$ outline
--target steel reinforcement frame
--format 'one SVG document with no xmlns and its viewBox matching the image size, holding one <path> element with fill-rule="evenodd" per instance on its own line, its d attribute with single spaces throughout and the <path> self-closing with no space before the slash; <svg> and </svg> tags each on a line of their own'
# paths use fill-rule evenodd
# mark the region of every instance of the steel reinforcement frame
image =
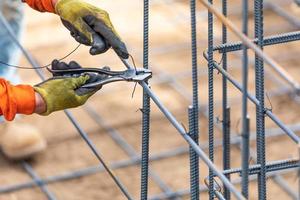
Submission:
<svg viewBox="0 0 300 200">
<path fill-rule="evenodd" d="M 127 199 L 135 199 L 128 191 L 125 186 L 111 170 L 141 164 L 141 188 L 140 199 L 180 199 L 189 193 L 192 200 L 200 199 L 201 192 L 208 192 L 210 199 L 231 199 L 232 194 L 237 199 L 249 199 L 249 181 L 257 181 L 258 199 L 267 199 L 267 178 L 271 178 L 293 199 L 299 199 L 299 193 L 292 190 L 281 175 L 297 171 L 299 167 L 299 159 L 291 159 L 272 161 L 266 161 L 266 138 L 287 135 L 299 147 L 300 137 L 295 133 L 300 131 L 300 124 L 285 124 L 269 109 L 264 105 L 265 91 L 264 79 L 269 79 L 280 87 L 269 94 L 271 96 L 279 96 L 283 94 L 299 94 L 300 84 L 285 69 L 263 51 L 264 46 L 300 41 L 300 31 L 297 31 L 264 37 L 264 9 L 268 9 L 281 16 L 298 29 L 300 28 L 300 20 L 291 15 L 279 6 L 276 1 L 268 1 L 258 0 L 250 1 L 242 0 L 242 21 L 243 25 L 241 30 L 231 21 L 227 17 L 228 13 L 237 11 L 230 11 L 227 0 L 222 0 L 222 13 L 213 4 L 213 0 L 190 0 L 191 51 L 192 59 L 191 73 L 192 83 L 192 96 L 187 96 L 177 79 L 189 76 L 189 74 L 174 76 L 162 73 L 159 79 L 154 80 L 152 84 L 164 82 L 169 85 L 191 103 L 187 110 L 189 122 L 189 131 L 184 127 L 164 105 L 150 87 L 148 82 L 139 82 L 143 90 L 142 127 L 142 152 L 141 157 L 128 142 L 96 112 L 88 104 L 83 107 L 88 114 L 98 125 L 105 129 L 107 133 L 124 151 L 131 158 L 107 164 L 89 137 L 72 114 L 66 110 L 65 114 L 101 164 L 78 170 L 43 178 L 39 176 L 28 162 L 24 161 L 20 163 L 26 172 L 32 177 L 32 181 L 6 186 L 0 186 L 0 194 L 38 186 L 48 199 L 57 199 L 54 193 L 46 187 L 50 183 L 77 178 L 104 171 L 107 171 Z M 149 156 L 150 122 L 150 103 L 151 99 L 189 145 Z M 163 181 L 157 173 L 148 166 L 150 162 L 180 155 L 189 153 L 190 161 L 190 188 L 175 191 Z M 198 70 L 198 59 L 203 59 L 197 47 L 197 16 L 201 14 L 196 9 L 196 3 L 203 5 L 208 11 L 208 40 L 207 49 L 203 54 L 208 64 L 207 71 Z M 231 130 L 231 126 L 229 101 L 240 101 L 240 99 L 234 98 L 229 99 L 227 89 L 229 83 L 242 92 L 242 131 L 241 136 Z M 142 62 L 145 69 L 155 67 L 149 60 L 149 8 L 151 2 L 144 0 L 144 33 L 143 37 L 144 45 Z M 228 52 L 243 51 L 239 57 L 242 61 L 242 83 L 238 82 L 230 73 L 228 69 Z M 33 56 L 21 45 L 9 26 L 5 18 L 0 13 L 0 22 L 8 32 L 42 80 L 45 78 Z M 200 105 L 198 101 L 198 76 L 208 76 L 208 105 Z M 222 102 L 214 101 L 214 71 L 218 71 L 222 76 Z M 199 115 L 205 116 L 208 120 L 208 143 L 199 140 Z M 231 157 L 230 150 L 233 145 L 241 149 L 241 168 L 232 168 L 230 161 Z M 255 39 L 250 39 L 248 35 L 249 19 L 249 2 L 254 2 L 254 10 L 255 32 Z M 254 62 L 255 74 L 255 95 L 248 93 L 248 73 L 250 61 Z M 252 102 L 256 107 L 256 130 L 251 133 L 249 125 L 248 102 Z M 214 29 L 214 16 L 222 23 L 222 44 L 215 46 Z M 160 188 L 163 193 L 148 197 L 148 183 L 149 175 Z M 221 169 L 214 164 L 214 149 L 219 146 L 223 148 L 223 165 Z M 209 177 L 203 177 L 205 184 L 200 184 L 199 162 L 209 168 Z M 214 109 L 222 106 L 222 124 L 216 123 Z M 265 119 L 267 115 L 279 128 L 265 129 Z M 233 43 L 228 43 L 228 30 L 241 40 Z M 215 61 L 213 52 L 219 52 L 222 56 L 222 63 Z M 222 131 L 223 139 L 215 139 L 214 134 L 215 129 Z M 255 59 L 251 60 L 247 54 L 251 49 L 255 54 Z M 256 155 L 250 145 L 250 141 L 256 141 Z M 126 68 L 134 68 L 126 60 L 122 60 Z M 241 179 L 231 179 L 231 174 L 240 174 Z M 256 165 L 250 165 L 249 159 L 255 160 Z M 153 1 L 153 5 L 162 1 Z M 241 185 L 241 192 L 236 186 Z M 208 156 L 204 151 L 208 149 Z M 294 102 L 299 103 L 296 97 Z M 291 3 L 289 0 L 284 3 Z M 159 72 L 158 68 L 154 69 Z"/>
</svg>

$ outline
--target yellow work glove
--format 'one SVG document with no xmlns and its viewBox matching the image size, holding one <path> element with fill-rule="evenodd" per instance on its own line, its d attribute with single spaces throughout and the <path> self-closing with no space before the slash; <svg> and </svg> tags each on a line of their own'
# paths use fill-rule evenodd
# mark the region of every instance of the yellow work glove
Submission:
<svg viewBox="0 0 300 200">
<path fill-rule="evenodd" d="M 125 59 L 127 59 L 129 56 L 127 49 L 125 45 L 111 23 L 108 13 L 106 11 L 87 3 L 83 0 L 59 0 L 56 4 L 55 8 L 56 12 L 60 17 L 65 27 L 70 31 L 72 36 L 80 43 L 91 46 L 90 53 L 94 55 L 106 52 L 111 46 L 119 56 Z"/>
<path fill-rule="evenodd" d="M 87 101 L 89 97 L 93 95 L 97 90 L 93 91 L 89 90 L 85 90 L 85 88 L 79 88 L 83 85 L 91 78 L 87 75 L 83 76 L 73 78 L 69 77 L 68 78 L 62 77 L 55 77 L 47 80 L 35 86 L 34 90 L 40 94 L 44 100 L 46 104 L 46 112 L 40 115 L 48 115 L 53 112 L 65 109 L 77 107 L 83 105 Z"/>
</svg>

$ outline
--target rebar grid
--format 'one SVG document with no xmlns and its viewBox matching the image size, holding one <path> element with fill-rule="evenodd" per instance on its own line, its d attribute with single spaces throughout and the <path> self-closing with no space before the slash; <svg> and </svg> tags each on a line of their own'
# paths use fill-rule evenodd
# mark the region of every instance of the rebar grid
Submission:
<svg viewBox="0 0 300 200">
<path fill-rule="evenodd" d="M 204 153 L 203 149 L 208 147 L 210 154 L 214 154 L 214 147 L 224 144 L 226 137 L 227 141 L 227 145 L 223 145 L 224 151 L 228 151 L 229 147 L 228 142 L 232 145 L 241 144 L 241 137 L 231 133 L 231 141 L 224 132 L 224 140 L 216 140 L 213 135 L 214 126 L 216 126 L 213 114 L 215 108 L 211 106 L 216 104 L 213 100 L 213 96 L 210 96 L 208 115 L 203 110 L 201 113 L 208 117 L 209 124 L 211 129 L 209 131 L 211 137 L 208 145 L 206 144 L 198 146 L 195 142 L 193 138 L 189 136 L 189 135 L 182 126 L 167 109 L 166 109 L 158 98 L 144 82 L 140 83 L 144 90 L 153 100 L 170 121 L 189 144 L 191 149 L 199 156 L 210 169 L 209 184 L 209 189 L 210 198 L 216 197 L 220 199 L 228 199 L 231 191 L 238 199 L 243 199 L 240 193 L 233 186 L 233 184 L 240 184 L 241 182 L 237 180 L 232 180 L 227 179 L 229 173 L 226 170 L 221 172 L 217 168 L 208 158 Z M 245 102 L 248 98 L 256 104 L 263 111 L 260 117 L 264 117 L 264 114 L 268 115 L 280 128 L 273 131 L 271 135 L 275 136 L 287 134 L 297 143 L 299 142 L 299 137 L 294 133 L 300 129 L 298 127 L 288 126 L 284 124 L 269 110 L 261 103 L 260 98 L 264 98 L 264 92 L 262 92 L 265 86 L 260 86 L 259 92 L 261 96 L 257 95 L 257 98 L 248 94 L 245 90 L 245 81 L 241 86 L 227 71 L 227 63 L 223 61 L 223 67 L 219 66 L 213 59 L 212 51 L 217 49 L 213 45 L 214 38 L 212 38 L 213 34 L 210 34 L 211 41 L 209 41 L 209 48 L 208 55 L 204 55 L 212 67 L 208 69 L 208 71 L 211 77 L 209 89 L 211 95 L 213 91 L 213 75 L 211 70 L 217 69 L 223 76 L 224 83 L 228 81 L 241 90 L 245 97 L 242 105 L 244 106 Z M 279 182 L 277 183 L 289 193 L 287 187 L 278 176 L 283 172 L 282 169 L 288 169 L 297 168 L 298 160 L 285 160 L 281 161 L 276 161 L 266 164 L 262 161 L 262 165 L 249 166 L 249 174 L 260 174 L 258 181 L 259 184 L 265 184 L 266 180 L 266 176 L 270 176 Z M 64 180 L 63 177 L 67 179 L 74 178 L 87 175 L 92 173 L 96 173 L 104 169 L 99 166 L 84 170 L 79 173 L 71 173 L 66 176 L 59 176 L 49 181 L 35 177 L 32 183 L 25 187 L 31 187 L 36 184 L 42 187 L 51 182 Z M 226 125 L 229 130 L 230 124 L 230 110 L 227 106 L 227 95 L 226 93 L 227 85 L 223 87 L 224 92 L 223 95 L 223 112 L 225 112 L 223 120 L 223 129 Z M 173 191 L 175 192 L 170 191 L 164 191 L 164 193 L 150 198 L 151 199 L 173 198 L 188 194 L 189 190 Z M 137 157 L 132 159 L 122 162 L 116 164 L 116 168 L 128 166 L 139 163 L 141 159 Z M 218 175 L 223 182 L 225 190 L 225 195 L 220 192 L 216 187 L 214 181 L 214 176 Z M 171 151 L 163 156 L 157 156 L 156 159 L 162 159 L 188 152 L 186 148 L 181 149 L 179 148 L 177 152 L 179 154 L 173 153 L 177 151 Z M 265 137 L 259 134 L 255 138 L 255 134 L 249 134 L 249 140 L 256 140 L 262 137 L 264 138 L 269 137 L 267 129 Z M 265 188 L 259 189 L 260 199 L 265 199 L 266 196 Z M 225 30 L 223 33 L 223 43 L 226 44 L 227 42 L 225 38 L 227 34 L 226 23 L 224 23 L 223 29 Z M 252 45 L 248 43 L 251 40 L 249 39 L 243 44 L 248 48 L 256 50 Z M 145 194 L 141 196 L 147 197 L 148 187 L 144 186 L 140 189 Z M 282 39 L 279 43 L 295 41 L 300 39 L 289 39 Z M 230 169 L 228 166 L 228 171 L 232 170 L 242 174 L 244 169 Z M 257 40 L 258 44 L 262 43 L 261 47 L 264 46 L 265 39 L 261 38 Z M 199 192 L 208 191 L 204 185 L 200 185 Z M 178 84 L 171 80 L 168 84 L 175 88 Z M 258 52 L 258 59 L 268 58 L 264 53 L 260 56 Z M 190 119 L 193 119 L 198 112 L 195 111 L 190 113 L 191 115 Z M 210 6 L 203 1 L 199 1 L 209 6 L 212 13 L 216 14 L 214 10 Z M 260 72 L 260 78 L 264 81 L 264 73 Z M 236 43 L 240 46 L 234 51 L 242 49 L 243 45 Z M 80 126 L 76 126 L 80 134 L 84 131 L 80 130 Z M 249 176 L 249 182 L 254 180 L 253 176 Z M 148 180 L 148 175 L 144 180 L 142 177 L 142 183 Z M 209 24 L 210 32 L 212 33 L 212 24 Z M 225 159 L 225 153 L 224 156 L 224 161 L 228 160 L 228 152 Z M 226 51 L 222 52 L 224 57 L 228 52 Z M 191 128 L 190 132 L 193 132 L 194 126 L 190 126 Z M 257 1 L 262 6 L 263 1 Z M 132 67 L 127 63 L 125 63 L 127 67 Z M 293 92 L 289 89 L 284 92 Z M 258 152 L 258 157 L 263 155 Z M 191 188 L 195 187 L 195 185 L 191 184 Z M 291 196 L 295 196 L 291 190 Z M 223 15 L 227 12 L 223 10 Z M 148 162 L 146 166 L 148 172 Z M 194 199 L 198 199 L 193 194 Z M 195 98 L 195 89 L 193 95 Z M 228 129 L 226 134 L 230 133 Z M 73 117 L 73 122 L 75 122 L 75 128 L 76 124 Z M 87 144 L 91 144 L 90 140 Z M 246 124 L 249 124 L 246 119 Z M 222 2 L 226 4 L 225 0 Z M 195 73 L 194 68 L 193 69 L 193 73 Z M 210 22 L 212 23 L 212 17 Z M 296 84 L 292 85 L 296 87 Z M 298 88 L 294 87 L 292 88 L 296 89 Z M 278 134 L 279 131 L 282 134 Z M 145 161 L 141 162 L 145 164 Z M 195 166 L 193 163 L 191 166 Z M 151 157 L 148 159 L 152 160 Z M 264 169 L 264 164 L 266 168 Z M 115 167 L 110 167 L 114 169 Z M 1 187 L 0 192 L 2 192 Z M 264 146 L 260 148 L 264 148 Z"/>
</svg>

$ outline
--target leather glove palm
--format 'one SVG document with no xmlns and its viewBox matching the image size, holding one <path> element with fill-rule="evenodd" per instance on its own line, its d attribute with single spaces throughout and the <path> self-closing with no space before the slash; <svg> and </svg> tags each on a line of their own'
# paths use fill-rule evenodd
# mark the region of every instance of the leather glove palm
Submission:
<svg viewBox="0 0 300 200">
<path fill-rule="evenodd" d="M 79 42 L 87 45 L 91 45 L 90 53 L 94 55 L 106 52 L 111 46 L 119 56 L 125 59 L 127 59 L 129 55 L 125 45 L 122 41 L 120 37 L 117 33 L 112 24 L 106 11 L 96 7 L 81 0 L 59 0 L 56 4 L 56 13 L 60 16 L 65 27 L 69 29 L 73 37 Z"/>
</svg>

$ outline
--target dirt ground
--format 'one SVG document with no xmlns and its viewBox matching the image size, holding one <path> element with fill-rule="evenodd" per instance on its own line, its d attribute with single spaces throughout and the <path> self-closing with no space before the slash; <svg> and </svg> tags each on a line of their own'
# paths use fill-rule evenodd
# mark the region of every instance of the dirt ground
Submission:
<svg viewBox="0 0 300 200">
<path fill-rule="evenodd" d="M 189 8 L 188 1 L 152 1 L 150 13 L 150 65 L 154 72 L 153 78 L 151 82 L 152 88 L 169 110 L 187 127 L 187 108 L 190 104 L 191 94 L 191 66 Z M 11 123 L 27 123 L 34 124 L 48 141 L 48 148 L 28 162 L 39 176 L 43 178 L 97 165 L 98 161 L 62 111 L 45 117 L 35 115 L 23 117 Z M 87 106 L 97 113 L 104 121 L 103 123 L 116 129 L 139 156 L 141 149 L 141 124 L 142 90 L 138 87 L 132 99 L 133 83 L 116 83 L 106 86 L 88 102 Z M 74 49 L 77 45 L 61 25 L 58 17 L 50 14 L 41 14 L 26 7 L 26 29 L 23 41 L 24 46 L 30 51 L 41 65 L 49 64 L 53 59 L 62 57 Z M 121 200 L 125 198 L 107 173 L 102 171 L 94 174 L 74 179 L 52 183 L 46 186 L 58 199 L 67 200 Z M 100 1 L 91 1 L 107 10 L 118 31 L 126 43 L 138 66 L 142 66 L 142 24 L 142 1 L 132 0 Z M 300 119 L 300 106 L 295 101 L 288 85 L 266 65 L 266 90 L 270 97 L 270 102 L 266 99 L 266 106 L 271 108 L 281 121 L 289 125 L 298 124 Z M 87 114 L 85 107 L 70 110 L 85 132 L 86 131 L 107 163 L 113 163 L 130 159 L 129 155 L 113 140 L 103 126 L 96 123 L 95 119 Z M 151 155 L 155 155 L 181 147 L 188 147 L 183 139 L 164 117 L 152 102 L 152 108 L 150 145 Z M 151 169 L 174 191 L 189 188 L 189 160 L 188 153 L 151 162 Z M 207 46 L 207 15 L 203 7 L 198 5 L 198 15 L 199 71 L 199 97 L 202 110 L 206 110 L 208 101 L 207 64 L 202 55 Z M 299 41 L 265 48 L 266 52 L 282 65 L 296 80 L 300 81 L 299 70 L 300 61 L 298 57 L 300 50 Z M 85 67 L 96 67 L 109 66 L 115 70 L 124 68 L 121 62 L 111 50 L 104 55 L 90 56 L 87 47 L 82 46 L 65 61 L 76 60 Z M 266 159 L 270 161 L 297 157 L 297 145 L 285 135 L 267 138 L 266 151 Z M 32 180 L 20 163 L 8 161 L 4 156 L 0 154 L 0 187 L 26 182 Z M 136 200 L 140 197 L 140 168 L 138 164 L 113 170 Z M 268 9 L 265 16 L 265 34 L 269 35 L 300 30 Z M 240 132 L 241 104 L 241 94 L 229 83 L 229 92 L 232 121 L 232 133 Z M 42 200 L 47 199 L 38 186 L 8 193 L 0 194 L 0 200 Z M 215 117 L 222 116 L 221 100 L 222 96 L 222 76 L 215 72 Z M 239 54 L 229 53 L 229 71 L 237 80 L 241 82 L 241 63 Z M 270 177 L 268 181 L 268 199 L 291 199 Z M 229 13 L 237 13 L 228 16 L 241 28 L 240 1 L 229 0 Z M 35 84 L 41 81 L 34 71 L 19 71 L 25 83 Z M 207 120 L 202 112 L 200 123 L 200 144 L 207 144 Z M 239 167 L 241 155 L 238 146 L 233 146 L 231 152 L 232 167 Z M 296 171 L 283 176 L 290 187 L 296 191 L 297 187 Z M 300 9 L 293 4 L 287 3 L 281 7 L 299 18 Z M 160 187 L 150 177 L 149 196 L 162 193 Z M 249 113 L 251 120 L 251 131 L 255 134 L 255 107 L 249 102 Z M 222 165 L 222 149 L 219 145 L 215 150 L 215 163 L 220 169 Z M 255 94 L 254 70 L 251 66 L 249 77 L 249 88 L 251 93 Z M 216 19 L 215 33 L 216 45 L 221 42 L 221 23 Z M 250 186 L 250 199 L 257 199 L 257 184 L 253 181 Z M 200 161 L 201 185 L 208 173 L 207 167 Z M 278 128 L 266 117 L 266 128 Z M 215 132 L 215 139 L 221 139 L 222 133 L 216 127 Z M 168 80 L 173 77 L 182 88 L 174 89 L 174 82 Z M 28 62 L 22 57 L 21 66 L 29 66 Z M 270 95 L 280 89 L 285 89 L 280 95 Z M 235 37 L 229 32 L 229 41 L 236 41 Z M 255 140 L 250 143 L 255 156 Z M 207 194 L 203 191 L 201 199 L 207 199 Z M 215 56 L 216 60 L 221 60 L 220 56 L 216 51 Z M 251 16 L 250 24 L 254 24 Z M 189 195 L 182 198 L 189 199 Z M 276 2 L 287 2 L 283 0 Z M 279 79 L 278 83 L 273 81 Z"/>
</svg>

